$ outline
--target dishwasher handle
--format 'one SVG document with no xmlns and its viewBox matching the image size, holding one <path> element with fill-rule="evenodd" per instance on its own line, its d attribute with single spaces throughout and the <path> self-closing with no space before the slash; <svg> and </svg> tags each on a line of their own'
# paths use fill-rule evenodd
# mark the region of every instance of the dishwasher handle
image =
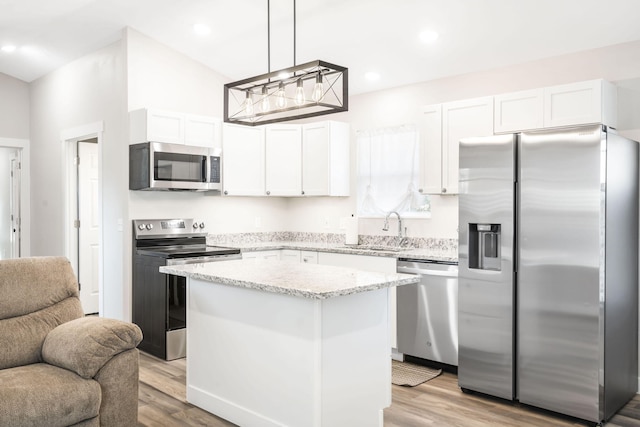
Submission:
<svg viewBox="0 0 640 427">
<path fill-rule="evenodd" d="M 397 273 L 417 274 L 424 275 L 448 277 L 457 277 L 458 273 L 458 267 L 453 265 L 431 264 L 427 263 L 422 263 L 422 265 L 416 266 L 414 262 L 412 265 L 403 265 L 400 263 L 398 263 L 397 268 Z"/>
</svg>

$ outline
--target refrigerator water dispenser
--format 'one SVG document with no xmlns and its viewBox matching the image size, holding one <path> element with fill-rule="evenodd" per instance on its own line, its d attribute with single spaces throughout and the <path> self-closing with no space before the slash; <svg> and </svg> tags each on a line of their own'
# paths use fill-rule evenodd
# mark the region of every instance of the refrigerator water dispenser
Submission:
<svg viewBox="0 0 640 427">
<path fill-rule="evenodd" d="M 486 270 L 501 271 L 501 224 L 485 224 L 469 223 L 469 268 Z"/>
</svg>

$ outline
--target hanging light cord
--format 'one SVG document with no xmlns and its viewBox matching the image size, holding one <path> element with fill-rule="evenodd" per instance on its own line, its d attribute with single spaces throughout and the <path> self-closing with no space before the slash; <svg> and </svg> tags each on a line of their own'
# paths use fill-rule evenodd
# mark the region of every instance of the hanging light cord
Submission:
<svg viewBox="0 0 640 427">
<path fill-rule="evenodd" d="M 293 65 L 296 66 L 296 0 L 293 0 Z"/>
</svg>

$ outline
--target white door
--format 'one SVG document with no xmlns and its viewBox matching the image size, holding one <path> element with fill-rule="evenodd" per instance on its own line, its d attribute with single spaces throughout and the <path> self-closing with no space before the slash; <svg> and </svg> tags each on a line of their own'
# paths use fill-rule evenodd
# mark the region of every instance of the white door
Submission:
<svg viewBox="0 0 640 427">
<path fill-rule="evenodd" d="M 85 314 L 98 313 L 99 309 L 99 270 L 98 266 L 99 254 L 99 232 L 100 228 L 98 206 L 98 143 L 78 142 L 78 217 L 79 221 L 78 240 L 78 278 L 80 285 L 80 298 Z"/>
<path fill-rule="evenodd" d="M 13 147 L 0 147 L 0 259 L 17 258 L 20 256 L 20 215 L 19 211 L 20 207 L 20 156 L 21 150 Z"/>
<path fill-rule="evenodd" d="M 9 205 L 10 223 L 10 258 L 19 258 L 21 255 L 21 215 L 20 208 L 21 196 L 20 192 L 21 184 L 21 173 L 20 150 L 15 150 L 10 160 L 10 201 Z"/>
</svg>

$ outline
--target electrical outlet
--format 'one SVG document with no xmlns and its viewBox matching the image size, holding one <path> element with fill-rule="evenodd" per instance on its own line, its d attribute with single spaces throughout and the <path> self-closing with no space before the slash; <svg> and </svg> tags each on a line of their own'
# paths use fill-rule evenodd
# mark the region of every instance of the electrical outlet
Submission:
<svg viewBox="0 0 640 427">
<path fill-rule="evenodd" d="M 346 217 L 341 217 L 339 220 L 339 229 L 343 230 L 346 229 Z"/>
</svg>

